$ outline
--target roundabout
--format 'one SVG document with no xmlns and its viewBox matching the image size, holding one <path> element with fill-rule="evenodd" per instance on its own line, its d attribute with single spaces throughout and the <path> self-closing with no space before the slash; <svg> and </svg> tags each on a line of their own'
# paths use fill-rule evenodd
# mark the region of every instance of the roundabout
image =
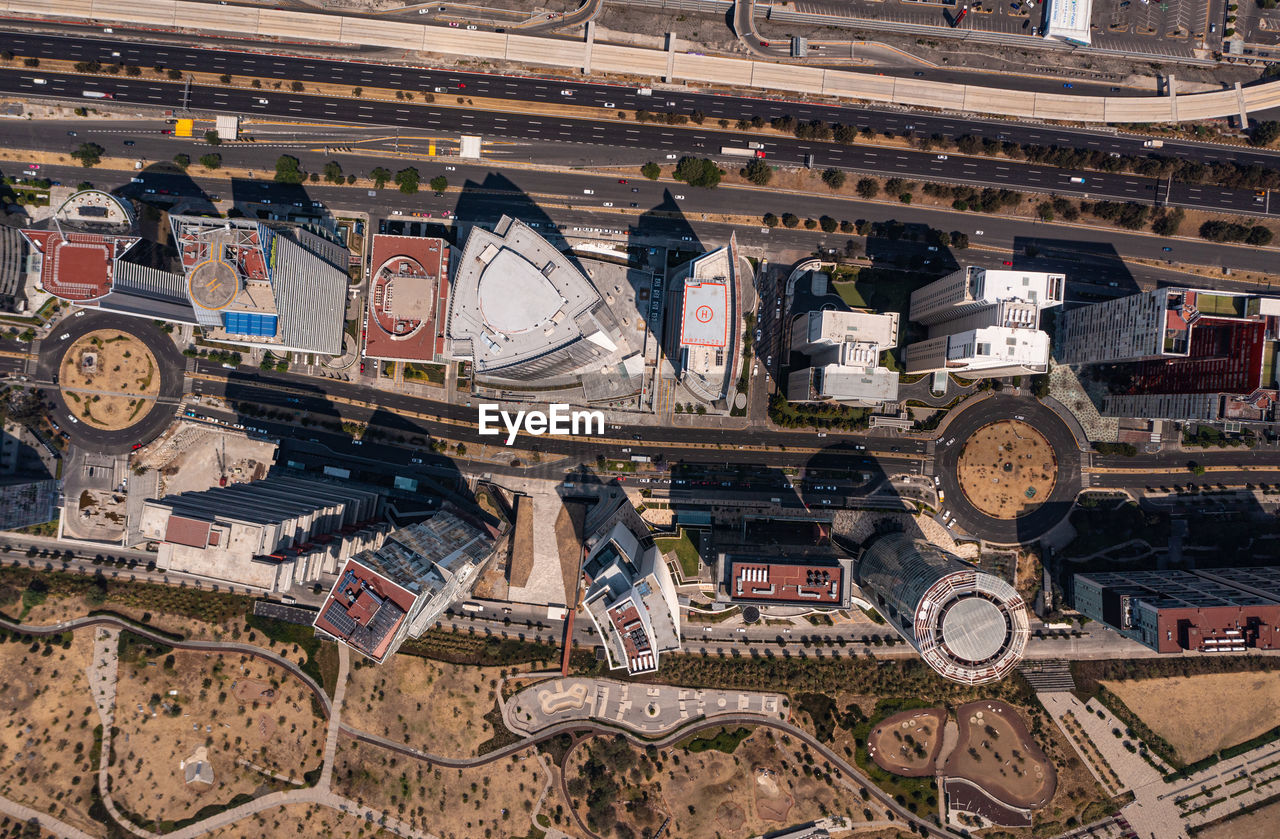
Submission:
<svg viewBox="0 0 1280 839">
<path fill-rule="evenodd" d="M 960 527 L 973 536 L 999 544 L 1014 544 L 1034 541 L 1058 524 L 1068 514 L 1081 486 L 1079 445 L 1072 431 L 1054 411 L 1036 399 L 996 395 L 964 405 L 942 433 L 935 447 L 934 475 L 939 476 L 947 500 L 943 506 L 952 512 Z"/>
<path fill-rule="evenodd" d="M 40 345 L 37 375 L 45 394 L 53 404 L 52 418 L 74 443 L 107 454 L 122 453 L 159 435 L 173 419 L 175 407 L 183 395 L 185 360 L 170 338 L 146 320 L 117 314 L 80 310 L 54 327 Z"/>
</svg>

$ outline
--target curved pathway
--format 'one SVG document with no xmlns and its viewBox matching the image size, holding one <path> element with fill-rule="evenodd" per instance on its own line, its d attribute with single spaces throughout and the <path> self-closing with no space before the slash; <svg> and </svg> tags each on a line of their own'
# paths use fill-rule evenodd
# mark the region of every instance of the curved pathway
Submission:
<svg viewBox="0 0 1280 839">
<path fill-rule="evenodd" d="M 298 803 L 316 803 L 369 819 L 402 837 L 435 838 L 408 825 L 336 794 L 329 789 L 338 731 L 354 739 L 435 766 L 463 769 L 482 766 L 504 759 L 566 733 L 588 732 L 594 735 L 622 735 L 635 745 L 667 747 L 699 731 L 730 725 L 765 726 L 800 740 L 847 777 L 857 780 L 879 803 L 923 835 L 949 839 L 952 835 L 917 817 L 878 788 L 862 772 L 806 730 L 776 718 L 746 713 L 693 718 L 688 724 L 657 738 L 647 738 L 625 729 L 597 721 L 569 721 L 549 726 L 533 735 L 483 755 L 466 758 L 452 758 L 428 753 L 340 723 L 340 709 L 345 690 L 348 656 L 340 657 L 340 684 L 332 701 L 319 685 L 292 662 L 268 650 L 236 642 L 178 641 L 118 617 L 92 616 L 42 626 L 22 624 L 0 618 L 0 628 L 29 635 L 49 635 L 87 627 L 105 627 L 115 630 L 126 629 L 145 638 L 180 649 L 243 653 L 269 660 L 301 679 L 320 700 L 330 721 L 321 780 L 314 788 L 271 793 L 166 835 L 164 839 L 190 839 L 271 808 Z M 100 781 L 104 803 L 126 829 L 145 839 L 156 836 L 119 816 L 110 800 L 105 759 L 100 767 Z M 109 724 L 104 723 L 103 755 L 109 754 Z"/>
<path fill-rule="evenodd" d="M 164 431 L 173 420 L 176 407 L 183 394 L 186 360 L 169 337 L 145 319 L 112 313 L 78 309 L 79 314 L 66 318 L 50 328 L 49 335 L 40 342 L 36 377 L 55 406 L 55 419 L 75 443 L 93 451 L 109 454 L 128 452 L 134 444 L 148 442 Z M 103 329 L 116 330 L 130 334 L 145 344 L 156 360 L 160 382 L 159 395 L 146 412 L 126 429 L 110 430 L 94 427 L 83 421 L 70 422 L 66 419 L 71 413 L 60 389 L 53 384 L 67 350 L 83 335 Z"/>
<path fill-rule="evenodd" d="M 1071 429 L 1052 409 L 1033 398 L 993 395 L 977 401 L 969 401 L 956 408 L 935 444 L 934 471 L 948 497 L 946 505 L 964 530 L 987 541 L 1004 544 L 1026 543 L 1037 539 L 1058 524 L 1069 512 L 1081 488 L 1081 461 L 1079 445 Z M 958 479 L 958 462 L 966 440 L 977 430 L 990 423 L 1017 418 L 1022 419 L 1044 435 L 1054 452 L 1057 463 L 1057 478 L 1049 497 L 1029 514 L 1013 519 L 998 519 L 982 513 L 967 499 Z"/>
</svg>

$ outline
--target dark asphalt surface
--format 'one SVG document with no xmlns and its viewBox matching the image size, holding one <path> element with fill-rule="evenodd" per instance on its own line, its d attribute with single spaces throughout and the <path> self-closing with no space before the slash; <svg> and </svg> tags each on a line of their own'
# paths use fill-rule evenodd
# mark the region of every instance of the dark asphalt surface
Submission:
<svg viewBox="0 0 1280 839">
<path fill-rule="evenodd" d="M 0 33 L 0 45 L 18 54 L 129 63 L 170 68 L 341 84 L 398 87 L 415 91 L 446 90 L 437 97 L 478 96 L 506 99 L 682 113 L 703 112 L 709 121 L 694 131 L 619 120 L 613 121 L 435 107 L 426 103 L 333 98 L 271 89 L 251 90 L 191 85 L 188 105 L 196 111 L 225 112 L 480 134 L 487 137 L 594 144 L 614 149 L 630 147 L 658 152 L 718 155 L 722 146 L 745 147 L 748 141 L 760 140 L 771 162 L 801 166 L 811 154 L 816 166 L 1037 192 L 1143 202 L 1159 199 L 1171 205 L 1263 215 L 1280 215 L 1280 203 L 1251 189 L 1225 189 L 1212 185 L 1169 184 L 1134 175 L 1068 170 L 987 158 L 760 136 L 715 128 L 717 118 L 790 116 L 950 137 L 973 133 L 996 139 L 1142 154 L 1141 140 L 1103 132 L 1067 131 L 1054 127 L 807 105 L 770 100 L 655 91 L 653 96 L 639 96 L 633 88 L 569 83 L 552 80 L 397 68 L 381 65 L 144 44 Z M 92 79 L 23 68 L 0 71 L 0 90 L 25 95 L 80 97 L 86 89 L 110 93 L 119 101 L 171 108 L 181 107 L 184 85 L 150 74 L 148 78 L 104 75 Z M 1169 143 L 1160 153 L 1207 161 L 1228 159 L 1274 167 L 1277 156 L 1211 144 Z M 34 85 L 35 76 L 47 79 L 47 85 Z"/>
<path fill-rule="evenodd" d="M 159 397 L 137 421 L 128 428 L 114 431 L 93 427 L 83 420 L 71 421 L 72 413 L 59 388 L 51 385 L 43 391 L 56 406 L 54 417 L 60 428 L 69 435 L 74 443 L 91 451 L 113 454 L 129 451 L 135 444 L 149 442 L 165 430 L 174 417 L 177 405 L 182 396 L 185 371 L 185 359 L 168 336 L 158 330 L 149 320 L 117 314 L 78 309 L 82 313 L 63 320 L 51 334 L 41 342 L 37 376 L 40 382 L 53 383 L 67 349 L 80 337 L 90 332 L 103 329 L 114 329 L 130 333 L 145 343 L 156 359 L 160 381 Z"/>
<path fill-rule="evenodd" d="M 998 395 L 961 404 L 957 414 L 947 425 L 936 445 L 934 474 L 939 476 L 948 501 L 942 506 L 952 511 L 962 530 L 992 542 L 1010 544 L 1033 541 L 1050 530 L 1068 514 L 1081 487 L 1079 445 L 1070 429 L 1054 411 L 1033 398 Z M 1027 515 L 1013 520 L 997 519 L 982 513 L 969 502 L 958 479 L 958 461 L 966 439 L 980 428 L 994 422 L 1012 419 L 1023 420 L 1042 433 L 1050 444 L 1057 459 L 1057 479 L 1049 498 Z"/>
</svg>

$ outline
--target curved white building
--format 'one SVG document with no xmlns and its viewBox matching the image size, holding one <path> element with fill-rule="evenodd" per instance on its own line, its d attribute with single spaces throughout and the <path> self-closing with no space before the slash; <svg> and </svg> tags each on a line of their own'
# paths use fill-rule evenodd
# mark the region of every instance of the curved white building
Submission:
<svg viewBox="0 0 1280 839">
<path fill-rule="evenodd" d="M 883 613 L 885 618 L 916 648 L 929 666 L 945 677 L 962 683 L 977 684 L 1003 679 L 1015 668 L 1023 656 L 1029 635 L 1029 621 L 1024 601 L 1008 583 L 971 565 L 923 539 L 912 539 L 901 532 L 876 537 L 864 550 L 856 570 L 861 587 Z"/>
</svg>

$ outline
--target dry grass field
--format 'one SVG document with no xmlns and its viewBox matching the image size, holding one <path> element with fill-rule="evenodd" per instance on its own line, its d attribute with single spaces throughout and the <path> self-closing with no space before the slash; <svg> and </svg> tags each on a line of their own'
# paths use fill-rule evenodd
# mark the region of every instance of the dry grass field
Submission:
<svg viewBox="0 0 1280 839">
<path fill-rule="evenodd" d="M 105 836 L 105 828 L 89 817 L 90 797 L 95 781 L 92 769 L 94 733 L 100 721 L 92 705 L 86 670 L 92 655 L 92 631 L 84 630 L 72 636 L 66 648 L 64 640 L 51 637 L 49 643 L 23 644 L 16 638 L 0 644 L 0 671 L 11 676 L 0 680 L 0 795 L 42 812 L 48 813 L 94 836 Z"/>
<path fill-rule="evenodd" d="M 1044 436 L 1026 423 L 1014 420 L 990 423 L 972 434 L 965 443 L 958 464 L 958 475 L 967 499 L 983 513 L 999 519 L 1012 519 L 1026 514 L 1042 504 L 1050 495 L 1055 484 L 1057 468 L 1053 450 Z"/>
<path fill-rule="evenodd" d="M 669 816 L 668 836 L 695 839 L 757 835 L 832 813 L 861 813 L 864 805 L 859 795 L 828 774 L 821 760 L 810 763 L 799 744 L 758 728 L 730 754 L 711 749 L 699 753 L 677 748 L 646 751 L 616 740 L 599 738 L 582 744 L 570 755 L 568 769 L 569 791 L 581 818 L 596 832 L 609 839 L 625 839 L 655 830 Z M 611 806 L 590 812 L 587 797 L 595 794 L 602 765 L 615 769 L 606 776 L 618 785 Z"/>
<path fill-rule="evenodd" d="M 396 835 L 353 815 L 348 815 L 327 807 L 316 805 L 295 804 L 272 809 L 241 820 L 232 825 L 205 835 L 211 839 L 261 839 L 265 837 L 288 836 L 322 837 L 326 839 L 385 839 Z"/>
<path fill-rule="evenodd" d="M 1144 722 L 1172 745 L 1181 759 L 1189 764 L 1221 749 L 1252 738 L 1280 724 L 1280 672 L 1262 673 L 1242 672 L 1107 682 L 1102 683 L 1114 693 Z M 1169 713 L 1170 708 L 1189 709 L 1188 713 Z M 1203 713 L 1196 713 L 1190 709 L 1203 709 Z"/>
<path fill-rule="evenodd" d="M 188 615 L 140 606 L 131 605 L 114 598 L 104 604 L 91 604 L 83 596 L 71 596 L 59 597 L 51 595 L 42 603 L 31 609 L 23 620 L 28 624 L 48 625 L 74 618 L 88 615 L 91 610 L 105 608 L 115 613 L 134 619 L 161 630 L 180 634 L 187 638 L 195 640 L 246 640 L 248 631 L 243 617 L 236 617 L 220 623 L 212 623 L 195 619 Z M 266 646 L 266 640 L 259 637 L 258 644 Z"/>
<path fill-rule="evenodd" d="M 1002 802 L 1017 807 L 1038 808 L 1052 800 L 1056 786 L 1056 774 L 1053 765 L 1029 734 L 1016 709 L 1007 703 L 984 700 L 960 706 L 956 711 L 960 734 L 959 740 L 944 768 L 946 775 L 968 779 Z"/>
<path fill-rule="evenodd" d="M 404 758 L 344 737 L 339 740 L 332 783 L 333 792 L 386 812 L 442 839 L 503 839 L 527 835 L 531 826 L 530 815 L 547 779 L 532 750 L 484 766 L 465 770 L 430 767 L 419 761 Z M 554 783 L 543 811 L 559 809 L 562 826 L 566 809 Z"/>
<path fill-rule="evenodd" d="M 298 681 L 271 664 L 246 656 L 176 651 L 172 655 L 132 660 L 122 653 L 116 708 L 117 736 L 113 744 L 116 759 L 111 772 L 115 802 L 144 821 L 183 819 L 209 804 L 224 803 L 241 794 L 256 795 L 283 784 L 237 761 L 242 760 L 301 781 L 304 773 L 320 765 L 324 739 L 324 719 L 314 710 L 310 692 Z M 214 776 L 214 784 L 186 783 L 180 764 L 202 746 L 206 747 Z"/>
<path fill-rule="evenodd" d="M 99 428 L 113 430 L 126 428 L 145 412 L 158 394 L 160 383 L 155 358 L 143 343 L 131 335 L 115 330 L 96 330 L 76 340 L 64 355 L 60 370 L 62 392 L 68 406 L 80 420 Z"/>
<path fill-rule="evenodd" d="M 1255 811 L 1241 814 L 1207 829 L 1198 834 L 1198 839 L 1273 839 L 1277 834 L 1277 825 L 1280 825 L 1280 802 L 1276 802 Z"/>
<path fill-rule="evenodd" d="M 480 745 L 494 736 L 493 725 L 483 718 L 495 709 L 499 678 L 521 671 L 521 667 L 487 668 L 453 665 L 410 655 L 394 655 L 380 666 L 362 661 L 351 669 L 342 721 L 355 727 L 437 754 L 454 757 L 475 756 Z"/>
</svg>

